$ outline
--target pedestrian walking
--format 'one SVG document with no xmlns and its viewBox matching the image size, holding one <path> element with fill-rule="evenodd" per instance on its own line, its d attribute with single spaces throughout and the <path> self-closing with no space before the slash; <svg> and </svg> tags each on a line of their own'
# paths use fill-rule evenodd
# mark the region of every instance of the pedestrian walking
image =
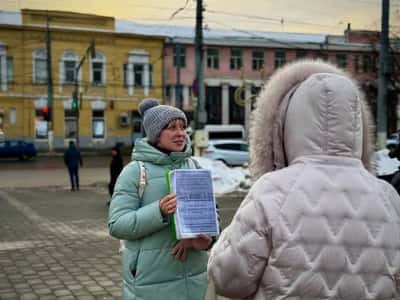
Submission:
<svg viewBox="0 0 400 300">
<path fill-rule="evenodd" d="M 108 189 L 110 197 L 112 197 L 114 191 L 114 187 L 117 179 L 123 168 L 123 160 L 120 149 L 118 146 L 116 146 L 112 148 L 111 152 L 112 158 L 111 160 L 109 169 L 110 173 L 110 178 L 108 186 Z M 110 200 L 108 200 L 107 202 L 108 206 L 110 204 Z"/>
<path fill-rule="evenodd" d="M 139 111 L 143 118 L 143 124 L 147 137 L 136 140 L 132 156 L 133 160 L 125 167 L 117 180 L 109 210 L 109 218 L 108 223 L 110 235 L 114 237 L 125 241 L 125 248 L 122 252 L 123 299 L 135 299 L 156 300 L 163 299 L 186 300 L 203 300 L 207 285 L 206 271 L 208 256 L 206 251 L 211 245 L 212 239 L 207 236 L 177 241 L 173 239 L 173 232 L 169 217 L 176 211 L 176 195 L 167 193 L 166 174 L 168 170 L 194 168 L 190 161 L 191 152 L 190 141 L 186 133 L 187 120 L 185 114 L 180 110 L 174 107 L 166 105 L 160 105 L 156 100 L 147 99 L 140 104 Z M 145 187 L 141 184 L 145 181 Z"/>
<path fill-rule="evenodd" d="M 65 151 L 64 156 L 64 162 L 68 169 L 69 174 L 70 178 L 71 187 L 71 191 L 78 190 L 79 190 L 79 166 L 83 165 L 81 156 L 80 152 L 76 147 L 73 141 L 71 141 L 70 140 L 68 149 Z"/>
<path fill-rule="evenodd" d="M 369 113 L 357 84 L 345 73 L 331 64 L 315 61 L 302 61 L 285 66 L 272 76 L 258 98 L 250 134 L 251 173 L 256 181 L 233 218 L 232 222 L 223 232 L 211 251 L 208 272 L 218 294 L 241 299 L 371 299 L 399 299 L 400 295 L 400 199 L 393 187 L 386 182 L 378 179 L 369 171 L 372 148 Z"/>
</svg>

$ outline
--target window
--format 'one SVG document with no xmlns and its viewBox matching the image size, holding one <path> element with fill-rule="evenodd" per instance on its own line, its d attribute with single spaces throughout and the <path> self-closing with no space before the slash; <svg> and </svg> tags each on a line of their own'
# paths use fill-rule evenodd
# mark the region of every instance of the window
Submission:
<svg viewBox="0 0 400 300">
<path fill-rule="evenodd" d="M 33 82 L 37 84 L 46 84 L 48 80 L 47 67 L 47 57 L 46 50 L 42 49 L 38 49 L 34 51 L 33 58 L 33 64 L 34 70 L 33 74 L 34 78 L 33 77 Z"/>
<path fill-rule="evenodd" d="M 144 85 L 144 65 L 142 64 L 134 64 L 133 68 L 134 76 L 134 85 L 137 87 L 143 87 Z"/>
<path fill-rule="evenodd" d="M 9 111 L 9 124 L 12 128 L 13 127 L 16 125 L 16 117 L 17 119 L 16 112 L 16 108 L 10 108 Z"/>
<path fill-rule="evenodd" d="M 61 61 L 61 66 L 60 71 L 61 81 L 65 84 L 74 84 L 78 79 L 79 81 L 80 74 L 76 74 L 76 68 L 78 64 L 78 59 L 77 55 L 73 52 L 72 51 L 69 51 L 65 52 Z"/>
<path fill-rule="evenodd" d="M 213 48 L 208 48 L 207 51 L 207 67 L 213 69 L 219 69 L 219 49 Z"/>
<path fill-rule="evenodd" d="M 235 49 L 231 49 L 230 67 L 230 69 L 234 70 L 238 70 L 242 68 L 242 51 L 241 49 L 233 48 Z"/>
<path fill-rule="evenodd" d="M 171 96 L 171 86 L 169 85 L 168 84 L 165 88 L 165 96 L 168 100 Z"/>
<path fill-rule="evenodd" d="M 75 83 L 76 77 L 75 71 L 76 65 L 75 67 L 76 62 L 74 61 L 65 61 L 64 64 L 64 69 L 65 79 L 64 83 L 72 84 Z"/>
<path fill-rule="evenodd" d="M 243 143 L 226 143 L 224 144 L 215 144 L 214 147 L 218 149 L 225 150 L 243 151 L 248 152 L 248 145 Z"/>
<path fill-rule="evenodd" d="M 92 77 L 93 75 L 92 83 L 95 85 L 103 85 L 103 80 L 102 76 L 103 72 L 103 64 L 99 62 L 93 62 L 92 65 Z"/>
<path fill-rule="evenodd" d="M 128 64 L 123 64 L 123 82 L 125 87 L 129 86 L 128 85 Z"/>
<path fill-rule="evenodd" d="M 174 66 L 177 66 L 178 59 L 179 59 L 180 67 L 183 67 L 183 69 L 186 65 L 186 48 L 184 47 L 175 47 L 174 49 L 174 53 L 173 62 Z"/>
<path fill-rule="evenodd" d="M 286 64 L 286 52 L 283 50 L 276 50 L 275 53 L 275 69 L 276 69 Z"/>
<path fill-rule="evenodd" d="M 64 124 L 65 134 L 65 138 L 76 138 L 77 136 L 77 114 L 78 114 L 77 110 L 68 109 L 64 111 Z"/>
<path fill-rule="evenodd" d="M 362 62 L 361 58 L 362 58 L 360 55 L 356 55 L 354 58 L 354 70 L 356 73 L 360 73 L 362 69 Z"/>
<path fill-rule="evenodd" d="M 336 57 L 336 62 L 338 67 L 344 69 L 347 67 L 347 58 L 346 54 L 337 54 Z"/>
<path fill-rule="evenodd" d="M 105 127 L 104 114 L 104 110 L 93 110 L 92 113 L 92 137 L 96 139 L 97 138 L 101 139 L 105 137 Z"/>
<path fill-rule="evenodd" d="M 373 65 L 371 56 L 367 55 L 363 55 L 362 60 L 362 68 L 364 73 L 373 72 L 374 72 Z"/>
<path fill-rule="evenodd" d="M 307 51 L 305 50 L 299 49 L 297 50 L 296 51 L 296 59 L 302 59 L 307 57 Z"/>
<path fill-rule="evenodd" d="M 264 64 L 264 52 L 260 50 L 254 50 L 252 53 L 252 69 L 255 70 L 260 70 L 263 68 Z"/>
<path fill-rule="evenodd" d="M 105 58 L 102 53 L 96 52 L 95 58 L 91 58 L 91 81 L 93 85 L 100 86 L 105 84 Z"/>
<path fill-rule="evenodd" d="M 35 135 L 36 139 L 47 139 L 48 137 L 48 123 L 45 119 L 45 117 L 43 114 L 42 108 L 35 110 Z"/>
<path fill-rule="evenodd" d="M 153 65 L 151 64 L 149 64 L 149 86 L 152 87 L 153 87 L 154 81 L 154 77 L 153 79 L 154 74 L 153 69 Z"/>
<path fill-rule="evenodd" d="M 7 57 L 7 81 L 8 83 L 12 83 L 13 81 L 14 74 L 13 57 L 9 57 L 11 56 Z"/>
<path fill-rule="evenodd" d="M 145 73 L 146 75 L 145 68 L 145 64 L 133 64 L 133 72 L 134 86 L 137 87 L 144 87 L 145 83 Z M 153 75 L 154 77 L 153 70 L 153 65 L 148 65 L 148 84 L 151 88 L 153 85 Z M 128 75 L 129 71 L 128 64 L 124 64 L 123 66 L 124 82 L 124 86 L 127 87 L 128 85 Z"/>
</svg>

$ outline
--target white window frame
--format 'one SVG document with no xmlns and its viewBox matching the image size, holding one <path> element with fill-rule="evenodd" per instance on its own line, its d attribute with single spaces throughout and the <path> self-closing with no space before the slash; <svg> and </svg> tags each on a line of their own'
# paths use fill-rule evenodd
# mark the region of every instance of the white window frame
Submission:
<svg viewBox="0 0 400 300">
<path fill-rule="evenodd" d="M 217 48 L 208 48 L 207 51 L 207 68 L 212 69 L 219 69 L 219 49 Z M 210 52 L 215 52 L 213 53 Z"/>
<path fill-rule="evenodd" d="M 287 63 L 287 53 L 285 50 L 281 49 L 276 49 L 274 55 L 274 68 L 277 69 L 283 66 Z"/>
<path fill-rule="evenodd" d="M 136 63 L 133 65 L 134 79 L 135 87 L 142 88 L 144 87 L 144 64 Z M 139 79 L 136 77 L 140 77 L 140 82 L 139 82 L 135 79 Z M 140 71 L 139 69 L 140 67 Z"/>
<path fill-rule="evenodd" d="M 92 140 L 95 141 L 104 142 L 106 139 L 107 131 L 106 124 L 106 117 L 105 113 L 106 107 L 106 102 L 99 99 L 99 100 L 91 102 L 91 107 L 92 111 L 91 118 L 92 116 L 91 125 L 91 132 Z M 98 120 L 96 121 L 102 121 L 103 123 L 103 136 L 101 137 L 95 137 L 94 132 L 94 121 Z M 95 111 L 102 111 L 103 113 L 103 117 L 95 117 L 93 116 Z"/>
<path fill-rule="evenodd" d="M 10 107 L 8 111 L 9 122 L 9 126 L 11 127 L 15 127 L 17 122 L 17 112 L 15 107 Z"/>
<path fill-rule="evenodd" d="M 46 84 L 48 80 L 47 67 L 47 54 L 45 49 L 36 49 L 33 51 L 32 58 L 32 67 L 33 65 L 32 74 L 32 79 L 34 84 Z M 38 60 L 45 63 L 45 71 L 46 77 L 41 80 L 43 78 L 38 78 L 37 76 Z"/>
<path fill-rule="evenodd" d="M 258 49 L 252 51 L 252 70 L 255 71 L 259 71 L 263 69 L 265 64 L 265 54 L 263 50 L 258 50 Z M 261 56 L 258 56 L 258 54 L 261 54 Z"/>
<path fill-rule="evenodd" d="M 2 91 L 6 91 L 7 89 L 7 50 L 6 45 L 0 42 L 0 87 Z"/>
<path fill-rule="evenodd" d="M 47 100 L 43 98 L 40 98 L 34 101 L 35 125 L 35 139 L 40 141 L 44 141 L 48 140 L 48 122 L 44 120 L 40 120 L 40 119 L 38 116 L 38 112 L 47 105 Z M 45 127 L 45 132 L 47 133 L 43 136 L 38 136 L 37 132 L 38 126 L 39 125 Z"/>
<path fill-rule="evenodd" d="M 242 69 L 243 65 L 243 50 L 240 48 L 231 48 L 230 51 L 230 70 L 238 70 Z"/>
<path fill-rule="evenodd" d="M 79 63 L 78 56 L 74 51 L 66 50 L 68 51 L 65 51 L 60 62 L 59 68 L 60 72 L 59 74 L 60 76 L 60 83 L 64 85 L 70 85 L 75 83 L 76 75 L 79 83 L 81 80 L 82 70 L 80 69 L 78 73 L 74 75 L 74 80 L 75 81 L 71 82 L 70 81 L 66 82 L 65 75 L 65 62 L 75 62 L 75 70 Z"/>
<path fill-rule="evenodd" d="M 96 109 L 94 110 L 92 110 L 92 139 L 95 140 L 104 140 L 105 138 L 105 130 L 106 132 L 105 125 L 105 112 L 104 110 Z M 94 123 L 97 122 L 102 122 L 103 124 L 103 134 L 104 135 L 100 136 L 95 135 L 95 128 Z M 102 112 L 103 117 L 95 116 L 94 116 L 95 112 Z"/>
<path fill-rule="evenodd" d="M 14 61 L 12 56 L 8 56 L 6 57 L 7 71 L 7 83 L 13 83 L 14 79 Z"/>
<path fill-rule="evenodd" d="M 96 53 L 95 58 L 90 58 L 89 71 L 90 77 L 90 81 L 92 85 L 97 86 L 104 86 L 106 83 L 106 58 L 102 52 L 96 51 Z M 101 82 L 94 82 L 94 70 L 95 72 L 93 65 L 95 63 L 100 63 L 102 64 L 101 69 Z"/>
<path fill-rule="evenodd" d="M 77 123 L 78 118 L 77 113 L 78 115 L 77 111 L 72 109 L 72 107 L 68 108 L 70 109 L 64 109 L 64 138 L 67 139 L 76 139 L 78 130 L 79 129 L 75 128 L 75 132 L 73 136 L 67 136 L 67 123 L 71 122 L 74 123 L 74 126 L 80 126 Z M 72 115 L 68 115 L 67 117 L 67 113 Z"/>
<path fill-rule="evenodd" d="M 175 68 L 177 66 L 178 58 L 180 63 L 180 68 L 185 68 L 186 66 L 186 47 L 185 47 L 181 45 L 177 48 L 178 47 L 174 47 L 173 52 L 173 64 Z M 179 53 L 177 53 L 177 49 L 179 49 Z"/>
<path fill-rule="evenodd" d="M 144 96 L 149 96 L 149 85 L 150 81 L 149 62 L 149 54 L 146 50 L 142 49 L 135 49 L 129 52 L 128 62 L 126 70 L 127 74 L 126 73 L 128 92 L 130 96 L 134 95 L 135 82 L 134 73 L 134 64 L 144 64 L 143 71 L 143 88 Z"/>
</svg>

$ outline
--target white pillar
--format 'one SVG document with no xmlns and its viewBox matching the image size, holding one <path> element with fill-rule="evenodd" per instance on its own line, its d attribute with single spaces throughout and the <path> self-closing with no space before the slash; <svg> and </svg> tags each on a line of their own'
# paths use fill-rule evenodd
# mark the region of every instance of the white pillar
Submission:
<svg viewBox="0 0 400 300">
<path fill-rule="evenodd" d="M 0 68 L 1 76 L 0 75 L 1 82 L 1 89 L 2 91 L 6 91 L 7 89 L 7 58 L 6 54 L 0 56 L 0 62 L 1 70 Z"/>
<path fill-rule="evenodd" d="M 143 80 L 144 88 L 144 96 L 149 96 L 149 82 L 150 84 L 149 75 L 149 66 L 148 64 L 144 64 L 144 68 L 143 72 L 144 72 L 143 76 L 144 76 Z"/>
<path fill-rule="evenodd" d="M 229 124 L 229 84 L 223 83 L 222 86 L 222 124 Z"/>
<path fill-rule="evenodd" d="M 183 108 L 184 110 L 188 110 L 190 107 L 189 90 L 189 86 L 185 85 L 184 87 L 183 85 L 183 92 L 182 90 L 183 96 Z"/>
<path fill-rule="evenodd" d="M 133 69 L 133 65 L 132 63 L 128 63 L 127 68 L 127 79 L 128 89 L 128 93 L 131 97 L 134 93 L 134 82 Z"/>
</svg>

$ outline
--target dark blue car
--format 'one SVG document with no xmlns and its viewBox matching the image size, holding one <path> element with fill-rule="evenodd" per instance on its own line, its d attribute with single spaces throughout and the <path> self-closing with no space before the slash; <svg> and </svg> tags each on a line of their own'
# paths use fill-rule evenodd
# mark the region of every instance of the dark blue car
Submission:
<svg viewBox="0 0 400 300">
<path fill-rule="evenodd" d="M 0 141 L 0 158 L 7 158 L 14 157 L 23 160 L 29 159 L 35 156 L 36 156 L 37 152 L 35 147 L 33 143 L 28 143 L 23 141 L 17 140 L 6 140 L 4 141 Z"/>
</svg>

